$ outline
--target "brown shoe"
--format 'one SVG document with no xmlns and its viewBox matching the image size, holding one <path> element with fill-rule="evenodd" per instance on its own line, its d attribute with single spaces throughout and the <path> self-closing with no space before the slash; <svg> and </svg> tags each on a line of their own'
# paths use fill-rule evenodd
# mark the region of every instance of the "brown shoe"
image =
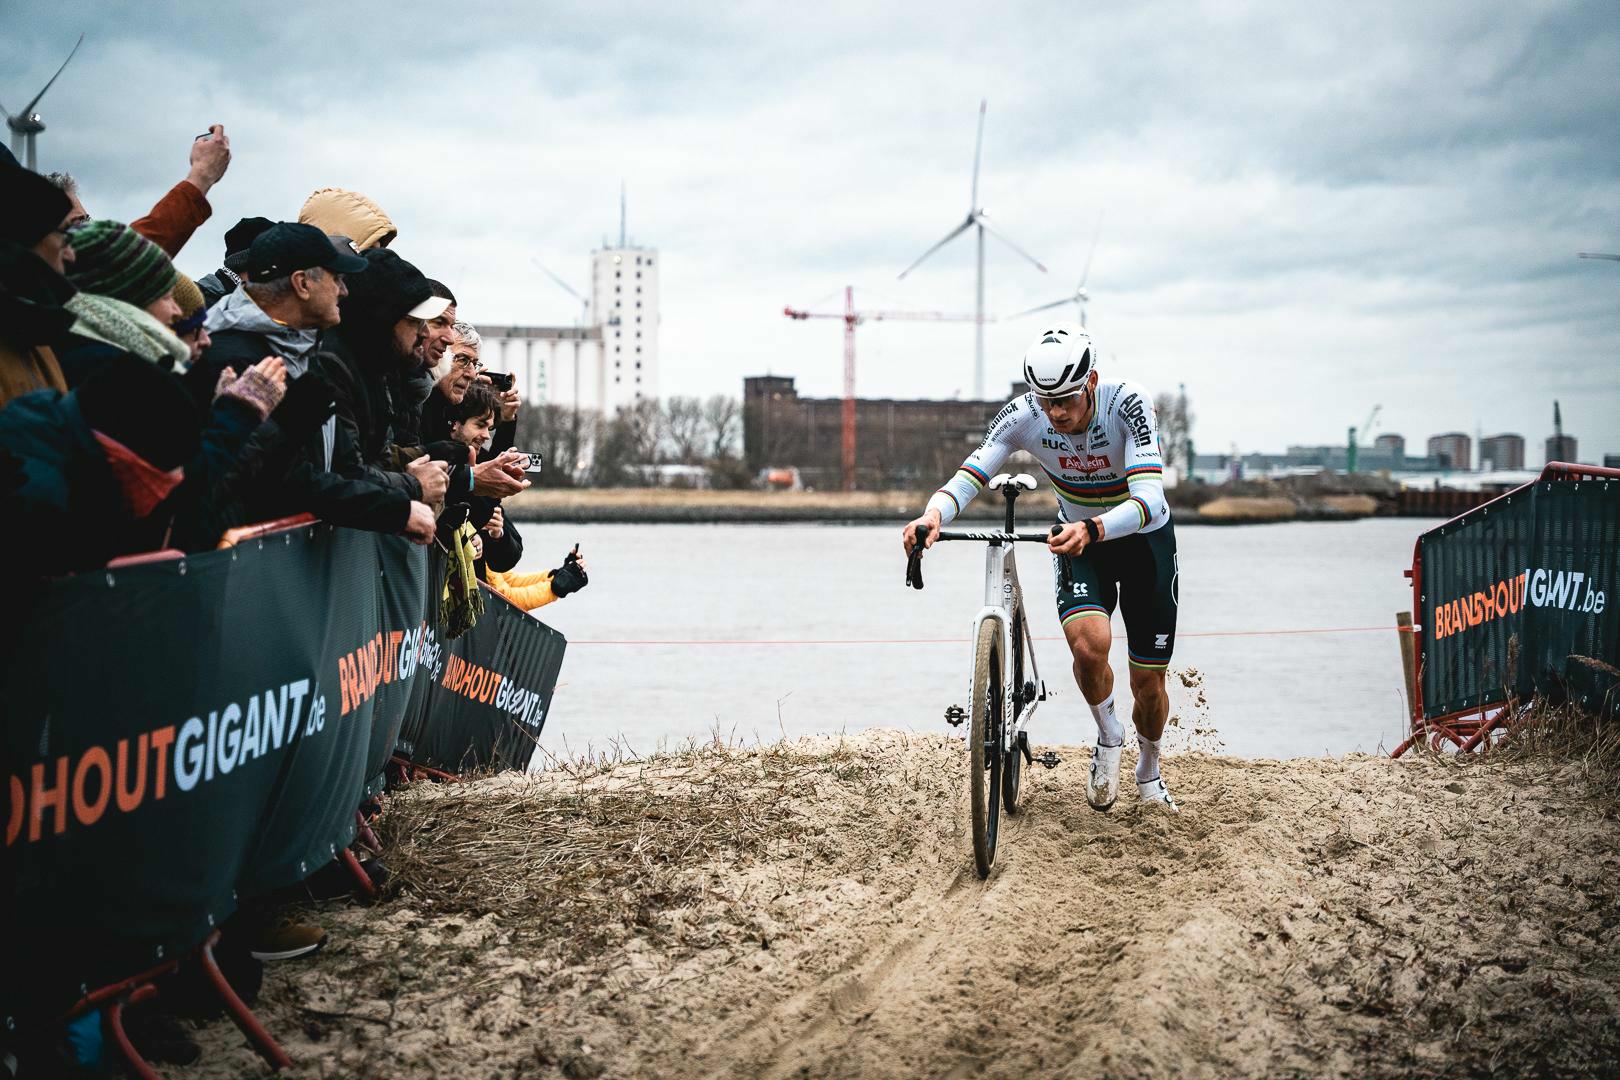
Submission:
<svg viewBox="0 0 1620 1080">
<path fill-rule="evenodd" d="M 262 962 L 280 961 L 302 957 L 315 953 L 327 942 L 327 932 L 317 925 L 301 923 L 289 916 L 282 915 L 276 918 L 259 933 L 250 949 L 250 956 Z"/>
</svg>

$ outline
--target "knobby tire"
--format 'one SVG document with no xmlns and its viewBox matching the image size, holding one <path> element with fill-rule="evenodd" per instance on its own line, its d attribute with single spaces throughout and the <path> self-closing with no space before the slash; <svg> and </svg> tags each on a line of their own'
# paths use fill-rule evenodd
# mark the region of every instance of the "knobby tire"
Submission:
<svg viewBox="0 0 1620 1080">
<path fill-rule="evenodd" d="M 981 623 L 975 654 L 971 719 L 968 737 L 970 756 L 970 811 L 975 862 L 980 879 L 988 877 L 994 859 L 1000 811 L 1002 770 L 1002 700 L 999 623 L 988 619 Z"/>
</svg>

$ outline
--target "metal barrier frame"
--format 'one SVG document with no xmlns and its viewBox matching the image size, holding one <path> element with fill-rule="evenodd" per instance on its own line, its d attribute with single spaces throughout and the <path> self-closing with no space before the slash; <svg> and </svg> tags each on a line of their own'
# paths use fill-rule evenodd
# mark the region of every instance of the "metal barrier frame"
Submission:
<svg viewBox="0 0 1620 1080">
<path fill-rule="evenodd" d="M 1426 720 L 1423 714 L 1423 670 L 1426 660 L 1424 613 L 1426 596 L 1423 590 L 1422 539 L 1433 532 L 1485 512 L 1497 503 L 1548 480 L 1599 478 L 1620 479 L 1620 469 L 1563 462 L 1549 462 L 1535 480 L 1506 492 L 1421 534 L 1414 544 L 1412 566 L 1403 573 L 1412 583 L 1416 668 L 1411 706 L 1410 734 L 1390 755 L 1398 758 L 1414 745 L 1426 740 L 1436 752 L 1443 751 L 1448 742 L 1460 752 L 1488 749 L 1490 735 L 1497 730 L 1514 731 L 1522 721 L 1516 714 L 1511 715 L 1508 698 L 1482 702 L 1467 709 Z"/>
</svg>

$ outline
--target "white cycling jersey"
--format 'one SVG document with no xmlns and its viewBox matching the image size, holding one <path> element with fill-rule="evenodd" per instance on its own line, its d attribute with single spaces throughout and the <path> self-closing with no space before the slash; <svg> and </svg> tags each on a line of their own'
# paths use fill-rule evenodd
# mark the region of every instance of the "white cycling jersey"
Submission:
<svg viewBox="0 0 1620 1080">
<path fill-rule="evenodd" d="M 1096 389 L 1096 409 L 1090 426 L 1083 432 L 1068 436 L 1055 431 L 1032 392 L 1007 404 L 992 420 L 985 439 L 950 480 L 929 499 L 928 508 L 940 511 L 942 524 L 950 521 L 981 491 L 1014 450 L 1025 450 L 1037 459 L 1057 492 L 1060 520 L 1067 522 L 1097 518 L 1104 541 L 1161 528 L 1171 518 L 1162 483 L 1163 468 L 1153 405 L 1145 390 L 1133 381 L 1099 382 Z"/>
</svg>

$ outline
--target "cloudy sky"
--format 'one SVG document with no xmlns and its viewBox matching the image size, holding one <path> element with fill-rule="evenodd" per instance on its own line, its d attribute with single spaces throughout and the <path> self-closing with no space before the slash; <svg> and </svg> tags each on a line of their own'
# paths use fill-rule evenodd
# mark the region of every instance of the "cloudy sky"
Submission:
<svg viewBox="0 0 1620 1080">
<path fill-rule="evenodd" d="M 902 283 L 895 275 L 967 213 L 977 103 L 988 98 L 981 201 L 991 220 L 1051 268 L 1044 275 L 992 241 L 987 269 L 989 312 L 1005 315 L 1072 292 L 1099 224 L 1088 315 L 1111 374 L 1190 394 L 1202 451 L 1335 441 L 1382 404 L 1380 427 L 1416 442 L 1440 431 L 1522 432 L 1538 465 L 1556 397 L 1587 461 L 1620 446 L 1620 263 L 1575 259 L 1576 251 L 1620 252 L 1620 18 L 1612 1 L 1313 5 L 1279 2 L 921 4 L 307 3 L 262 4 L 0 0 L 0 102 L 23 105 L 84 29 L 86 46 L 43 103 L 42 168 L 73 170 L 94 213 L 131 219 L 185 172 L 189 140 L 216 120 L 232 135 L 234 164 L 214 194 L 215 218 L 180 257 L 195 274 L 216 265 L 224 229 L 245 213 L 290 218 L 315 186 L 349 186 L 371 194 L 401 226 L 397 250 L 453 286 L 474 322 L 570 323 L 578 306 L 531 265 L 534 255 L 584 289 L 589 251 L 617 232 L 619 180 L 629 185 L 629 234 L 663 255 L 662 393 L 738 393 L 745 374 L 790 374 L 811 395 L 839 393 L 843 357 L 839 323 L 786 321 L 784 303 L 835 310 L 847 282 L 861 307 L 972 312 L 973 246 L 965 236 Z M 877 323 L 860 329 L 858 389 L 867 396 L 971 396 L 974 329 L 966 324 Z M 988 386 L 1005 388 L 1040 316 L 988 326 Z"/>
</svg>

